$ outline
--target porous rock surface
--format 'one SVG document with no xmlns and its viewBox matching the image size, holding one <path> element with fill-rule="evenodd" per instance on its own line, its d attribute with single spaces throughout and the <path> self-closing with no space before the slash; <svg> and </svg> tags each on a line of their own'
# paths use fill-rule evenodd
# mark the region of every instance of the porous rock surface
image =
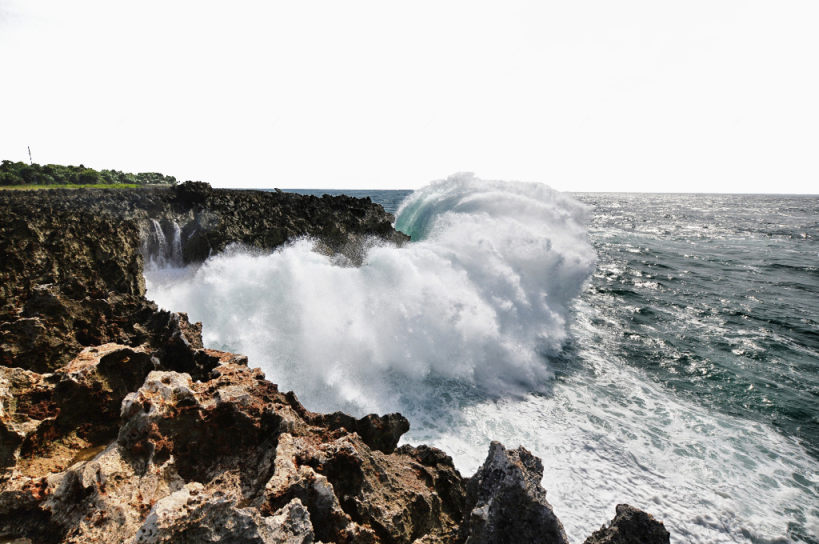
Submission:
<svg viewBox="0 0 819 544">
<path fill-rule="evenodd" d="M 65 192 L 0 194 L 0 474 L 0 542 L 58 543 L 115 542 L 327 543 L 566 542 L 565 535 L 541 488 L 542 464 L 524 448 L 509 450 L 493 442 L 486 463 L 472 479 L 462 478 L 445 452 L 426 446 L 397 445 L 410 424 L 401 414 L 355 418 L 342 413 L 318 414 L 303 408 L 293 392 L 282 392 L 242 356 L 203 347 L 200 323 L 190 323 L 185 314 L 163 311 L 145 299 L 142 275 L 145 230 L 151 219 L 172 222 L 193 234 L 186 259 L 196 260 L 235 241 L 271 249 L 290 237 L 308 234 L 321 239 L 319 251 L 346 253 L 353 264 L 356 245 L 370 235 L 400 243 L 382 209 L 366 201 L 218 191 L 203 184 L 186 184 L 173 190 Z M 668 534 L 659 522 L 636 509 L 618 506 L 616 520 L 591 536 L 587 543 L 668 542 Z"/>
<path fill-rule="evenodd" d="M 0 537 L 25 537 L 37 542 L 317 542 L 452 542 L 461 518 L 463 481 L 447 456 L 431 448 L 394 447 L 407 422 L 399 414 L 326 424 L 327 416 L 307 411 L 292 393 L 282 393 L 257 370 L 248 367 L 231 354 L 213 353 L 221 359 L 206 381 L 194 381 L 188 373 L 154 370 L 154 361 L 139 358 L 145 352 L 113 344 L 98 350 L 87 349 L 64 369 L 43 377 L 21 369 L 7 369 L 2 418 L 5 432 L 17 436 L 16 447 L 5 456 L 17 462 L 8 466 L 0 482 Z M 61 383 L 70 383 L 90 399 L 77 408 L 89 414 L 105 411 L 114 399 L 121 401 L 117 418 L 107 414 L 82 429 L 58 423 L 65 406 L 58 391 Z M 123 369 L 128 359 L 142 363 L 123 380 L 145 375 L 132 393 L 110 381 L 113 368 Z M 377 429 L 364 436 L 343 426 Z M 33 397 L 54 408 L 33 410 Z M 103 423 L 115 423 L 115 433 Z"/>
</svg>

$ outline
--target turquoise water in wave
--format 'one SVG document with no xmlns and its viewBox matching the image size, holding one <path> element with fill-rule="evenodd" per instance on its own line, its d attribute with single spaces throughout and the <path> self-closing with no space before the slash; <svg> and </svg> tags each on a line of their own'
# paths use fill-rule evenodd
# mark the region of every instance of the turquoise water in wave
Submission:
<svg viewBox="0 0 819 544">
<path fill-rule="evenodd" d="M 616 194 L 573 194 L 575 198 L 592 207 L 589 236 L 599 258 L 596 269 L 576 305 L 577 319 L 573 335 L 560 357 L 551 357 L 559 383 L 579 388 L 595 379 L 595 360 L 604 358 L 637 372 L 632 374 L 660 386 L 667 393 L 707 411 L 724 414 L 748 425 L 764 425 L 802 446 L 813 460 L 819 463 L 819 196 Z M 819 513 L 816 471 L 791 467 L 785 462 L 785 468 L 758 476 L 771 493 L 790 488 L 802 493 L 803 505 L 783 506 L 780 514 L 790 520 L 778 538 L 773 533 L 762 536 L 742 528 L 725 530 L 729 537 L 754 542 L 783 541 L 817 542 L 815 521 Z M 769 470 L 759 458 L 779 462 L 779 453 L 764 445 L 748 444 L 746 453 L 732 453 L 739 468 L 749 472 Z M 410 191 L 297 191 L 319 196 L 324 193 L 369 197 L 393 214 Z M 682 436 L 674 455 L 708 462 L 709 452 Z M 735 493 L 731 486 L 720 493 Z"/>
</svg>

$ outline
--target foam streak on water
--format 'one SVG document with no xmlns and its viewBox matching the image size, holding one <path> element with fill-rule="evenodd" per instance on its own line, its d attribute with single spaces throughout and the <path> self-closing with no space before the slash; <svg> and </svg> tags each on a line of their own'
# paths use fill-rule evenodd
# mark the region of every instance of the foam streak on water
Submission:
<svg viewBox="0 0 819 544">
<path fill-rule="evenodd" d="M 794 439 L 781 434 L 763 420 L 739 416 L 667 387 L 674 380 L 652 374 L 640 365 L 649 349 L 652 321 L 630 331 L 628 305 L 621 295 L 606 290 L 607 271 L 621 264 L 596 242 L 604 257 L 590 283 L 585 282 L 596 266 L 585 228 L 590 209 L 539 184 L 489 182 L 460 174 L 411 194 L 398 213 L 396 227 L 412 235 L 414 242 L 402 248 L 379 245 L 370 248 L 361 268 L 313 251 L 313 241 L 303 239 L 269 255 L 235 249 L 192 269 L 155 268 L 146 274 L 150 296 L 165 308 L 189 312 L 191 319 L 203 321 L 205 345 L 244 353 L 284 389 L 294 389 L 310 410 L 343 410 L 354 413 L 402 411 L 413 425 L 404 441 L 433 443 L 452 454 L 460 471 L 469 475 L 482 462 L 491 439 L 528 447 L 545 461 L 544 486 L 572 541 L 579 541 L 613 515 L 616 503 L 627 502 L 656 514 L 668 524 L 674 542 L 809 542 L 818 529 L 815 459 Z M 643 290 L 651 291 L 651 278 L 639 278 Z M 605 241 L 608 230 L 594 234 Z"/>
</svg>

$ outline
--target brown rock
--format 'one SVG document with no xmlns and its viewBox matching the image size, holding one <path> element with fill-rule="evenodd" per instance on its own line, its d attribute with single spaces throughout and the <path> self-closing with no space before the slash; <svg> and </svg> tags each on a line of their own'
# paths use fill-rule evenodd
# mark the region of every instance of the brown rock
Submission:
<svg viewBox="0 0 819 544">
<path fill-rule="evenodd" d="M 216 541 L 223 539 L 235 542 L 311 542 L 314 538 L 326 542 L 444 542 L 456 538 L 460 504 L 449 499 L 464 494 L 460 479 L 449 458 L 436 451 L 405 447 L 391 455 L 369 447 L 357 432 L 315 424 L 299 415 L 308 412 L 281 393 L 259 371 L 228 362 L 217 367 L 207 382 L 194 382 L 187 374 L 152 370 L 140 388 L 124 397 L 121 410 L 123 423 L 115 444 L 38 483 L 31 474 L 16 473 L 0 490 L 0 536 L 12 534 L 32 538 L 38 534 L 34 524 L 1 524 L 3 517 L 15 513 L 37 519 L 52 530 L 54 541 L 89 542 L 114 539 L 135 542 Z M 98 360 L 86 353 L 67 366 L 64 375 L 74 378 L 103 372 L 100 361 L 122 351 L 109 346 Z M 391 440 L 392 430 L 385 425 L 383 438 L 373 429 L 373 441 Z M 32 381 L 31 372 L 17 381 Z"/>
<path fill-rule="evenodd" d="M 115 344 L 107 344 L 102 346 L 87 348 L 66 366 L 51 374 L 40 375 L 23 369 L 0 367 L 0 435 L 4 439 L 0 443 L 0 468 L 13 468 L 13 472 L 28 475 L 41 475 L 61 470 L 97 450 L 116 436 L 121 402 L 129 391 L 137 389 L 157 362 L 142 348 L 132 348 Z"/>
</svg>

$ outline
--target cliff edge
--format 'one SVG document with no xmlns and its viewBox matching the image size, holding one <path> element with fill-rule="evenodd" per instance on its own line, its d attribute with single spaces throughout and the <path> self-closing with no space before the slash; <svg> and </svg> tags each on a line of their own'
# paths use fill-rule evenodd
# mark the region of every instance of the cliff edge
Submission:
<svg viewBox="0 0 819 544">
<path fill-rule="evenodd" d="M 282 392 L 241 355 L 205 349 L 199 324 L 190 324 L 185 314 L 161 310 L 146 299 L 142 273 L 146 259 L 167 259 L 182 264 L 200 261 L 234 243 L 270 250 L 300 235 L 318 239 L 317 250 L 345 255 L 352 266 L 360 261 L 362 244 L 372 237 L 400 244 L 407 238 L 391 229 L 392 217 L 372 202 L 344 197 L 314 197 L 275 192 L 213 190 L 205 184 L 187 183 L 171 189 L 95 190 L 0 193 L 0 541 L 50 543 L 64 542 L 401 543 L 567 542 L 566 535 L 540 484 L 544 471 L 539 460 L 522 447 L 511 451 L 494 442 L 484 465 L 473 478 L 462 478 L 445 452 L 425 446 L 397 445 L 410 424 L 401 414 L 370 415 L 357 419 L 342 413 L 320 414 L 305 410 L 293 392 Z M 587 542 L 669 542 L 668 531 L 648 514 L 621 504 L 612 523 L 593 534 Z"/>
</svg>

